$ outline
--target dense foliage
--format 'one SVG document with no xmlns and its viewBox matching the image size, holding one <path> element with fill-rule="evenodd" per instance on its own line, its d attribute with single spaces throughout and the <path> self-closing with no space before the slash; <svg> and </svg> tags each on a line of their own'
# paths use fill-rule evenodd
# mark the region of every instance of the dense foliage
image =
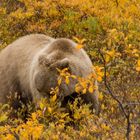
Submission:
<svg viewBox="0 0 140 140">
<path fill-rule="evenodd" d="M 12 0 L 0 0 L 0 50 L 16 39 L 21 36 L 33 33 L 41 33 L 55 37 L 64 37 L 72 39 L 78 42 L 78 49 L 84 47 L 89 55 L 98 74 L 100 75 L 97 80 L 100 82 L 99 87 L 100 110 L 99 117 L 91 112 L 88 105 L 77 105 L 82 102 L 80 99 L 76 99 L 73 104 L 68 104 L 66 108 L 60 108 L 58 103 L 56 101 L 56 97 L 54 94 L 48 103 L 44 99 L 40 104 L 40 109 L 37 110 L 31 109 L 30 114 L 26 122 L 22 118 L 21 110 L 18 113 L 18 118 L 16 119 L 10 118 L 11 110 L 7 105 L 1 106 L 0 115 L 0 139 L 10 140 L 19 139 L 76 139 L 115 139 L 113 140 L 122 139 L 140 139 L 140 58 L 140 0 L 79 0 Z M 93 85 L 88 90 L 93 90 Z M 67 84 L 70 82 L 66 79 Z M 87 90 L 86 87 L 82 88 Z M 56 92 L 57 88 L 53 91 Z"/>
</svg>

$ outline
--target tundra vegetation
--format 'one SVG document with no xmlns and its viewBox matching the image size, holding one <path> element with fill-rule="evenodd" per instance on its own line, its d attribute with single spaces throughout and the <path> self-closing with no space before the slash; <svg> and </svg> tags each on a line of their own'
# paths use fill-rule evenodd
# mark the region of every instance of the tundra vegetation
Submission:
<svg viewBox="0 0 140 140">
<path fill-rule="evenodd" d="M 60 71 L 60 76 L 64 76 L 58 79 L 58 87 L 52 90 L 51 95 L 52 95 L 49 101 L 43 99 L 40 103 L 39 109 L 35 110 L 31 103 L 28 106 L 28 117 L 26 117 L 26 122 L 23 118 L 27 108 L 24 106 L 14 113 L 17 117 L 10 117 L 14 110 L 7 105 L 0 105 L 0 139 L 6 140 L 27 139 L 25 140 L 50 139 L 109 139 L 113 140 L 122 139 L 132 140 L 134 139 L 138 140 L 140 137 L 140 11 L 140 1 L 138 0 L 86 0 L 16 0 L 0 0 L 0 50 L 19 37 L 25 35 L 33 33 L 41 33 L 55 37 L 63 37 L 75 40 L 79 44 L 76 49 L 84 48 L 92 60 L 97 76 L 91 76 L 90 78 L 96 78 L 99 83 L 99 90 L 100 110 L 99 115 L 94 114 L 89 108 L 90 105 L 82 104 L 82 100 L 80 98 L 76 98 L 72 103 L 68 103 L 65 107 L 61 107 L 56 97 L 62 78 L 68 85 L 70 76 L 67 72 L 67 69 Z M 90 83 L 91 79 L 84 80 L 79 78 L 79 83 L 76 87 L 76 90 L 82 90 L 82 92 L 86 94 L 86 90 L 91 91 L 95 89 L 94 85 Z"/>
</svg>

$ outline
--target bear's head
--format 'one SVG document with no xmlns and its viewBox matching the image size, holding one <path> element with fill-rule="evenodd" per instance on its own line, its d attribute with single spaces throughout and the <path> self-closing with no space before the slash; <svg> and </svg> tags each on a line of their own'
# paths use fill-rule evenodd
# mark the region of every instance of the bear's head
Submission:
<svg viewBox="0 0 140 140">
<path fill-rule="evenodd" d="M 39 95 L 39 97 L 45 97 L 49 98 L 50 94 L 51 88 L 55 88 L 58 84 L 58 78 L 60 75 L 59 71 L 57 70 L 63 70 L 64 68 L 68 68 L 68 72 L 73 75 L 83 77 L 87 76 L 91 71 L 91 67 L 92 65 L 90 60 L 86 54 L 85 53 L 83 49 L 81 50 L 77 50 L 76 47 L 76 43 L 73 42 L 73 41 L 66 39 L 57 39 L 57 40 L 47 46 L 44 52 L 40 54 L 37 61 L 38 63 L 34 73 L 34 87 L 36 88 L 37 92 Z M 68 84 L 64 81 L 62 81 L 59 87 L 59 91 L 58 98 L 61 100 L 65 99 L 63 98 L 70 95 L 74 93 L 75 91 L 75 85 L 77 82 L 77 80 L 73 78 L 68 79 L 70 80 L 69 84 Z"/>
</svg>

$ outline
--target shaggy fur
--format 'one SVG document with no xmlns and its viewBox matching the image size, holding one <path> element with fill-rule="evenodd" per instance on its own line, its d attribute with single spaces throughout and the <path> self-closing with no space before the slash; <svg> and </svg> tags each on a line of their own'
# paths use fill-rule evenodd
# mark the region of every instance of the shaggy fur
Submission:
<svg viewBox="0 0 140 140">
<path fill-rule="evenodd" d="M 63 69 L 61 68 L 69 67 L 71 73 L 77 76 L 85 77 L 92 72 L 92 63 L 86 53 L 83 49 L 78 50 L 74 47 L 76 47 L 76 43 L 68 39 L 62 38 L 58 39 L 54 39 L 50 37 L 40 34 L 32 34 L 34 35 L 29 35 L 22 37 L 15 41 L 0 52 L 0 103 L 7 103 L 8 99 L 7 97 L 10 96 L 10 93 L 17 93 L 21 95 L 21 99 L 25 101 L 25 102 L 32 101 L 36 104 L 41 97 L 45 97 L 49 98 L 49 93 L 51 88 L 57 86 L 57 81 L 58 73 L 56 69 L 57 68 Z M 76 81 L 72 79 L 69 85 L 62 83 L 60 87 L 60 93 L 59 97 L 62 101 L 66 96 L 73 94 L 74 92 L 74 86 Z M 92 103 L 94 108 L 98 111 L 98 95 L 97 90 L 94 94 L 88 93 L 83 97 L 86 102 Z"/>
</svg>

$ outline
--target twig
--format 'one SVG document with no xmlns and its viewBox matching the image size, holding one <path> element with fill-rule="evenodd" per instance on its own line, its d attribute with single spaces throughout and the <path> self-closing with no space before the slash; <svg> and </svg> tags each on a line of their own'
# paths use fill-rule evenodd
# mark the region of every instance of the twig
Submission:
<svg viewBox="0 0 140 140">
<path fill-rule="evenodd" d="M 126 136 L 127 140 L 129 140 L 129 137 L 131 129 L 130 116 L 130 112 L 128 113 L 127 114 L 120 100 L 116 97 L 111 89 L 111 88 L 108 83 L 107 80 L 107 72 L 106 61 L 103 54 L 102 53 L 100 49 L 99 48 L 99 52 L 102 58 L 104 67 L 104 84 L 111 96 L 119 105 L 127 121 L 127 129 Z"/>
</svg>

